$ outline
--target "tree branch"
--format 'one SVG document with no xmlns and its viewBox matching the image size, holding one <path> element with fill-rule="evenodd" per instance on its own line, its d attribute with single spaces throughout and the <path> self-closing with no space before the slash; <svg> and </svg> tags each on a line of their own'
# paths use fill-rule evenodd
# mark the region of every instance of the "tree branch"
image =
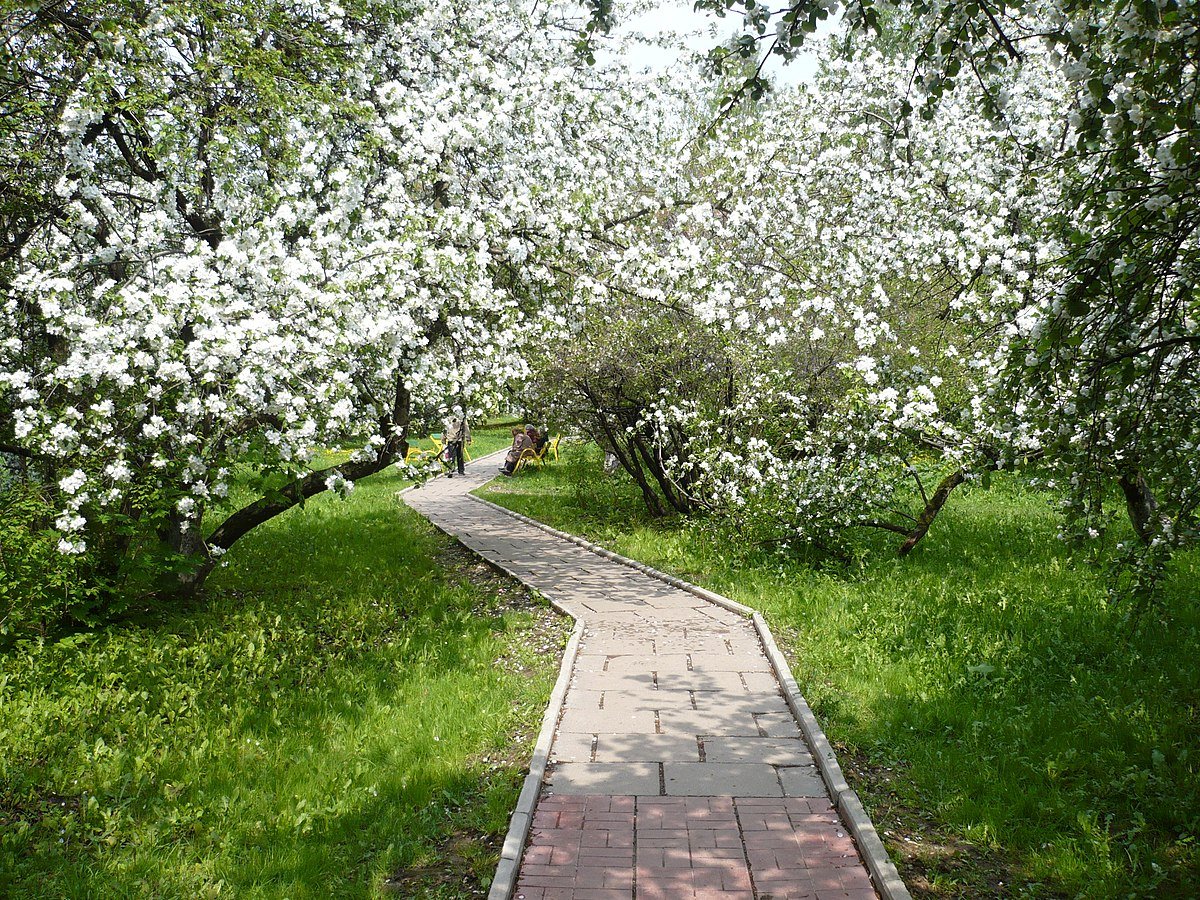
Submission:
<svg viewBox="0 0 1200 900">
<path fill-rule="evenodd" d="M 902 557 L 907 555 L 925 535 L 934 520 L 948 499 L 952 491 L 966 479 L 966 473 L 964 469 L 960 469 L 943 479 L 939 486 L 921 514 L 914 529 L 909 533 L 906 540 L 898 550 L 898 555 Z"/>
<path fill-rule="evenodd" d="M 43 459 L 48 458 L 44 455 L 40 454 L 21 446 L 4 443 L 0 443 L 0 453 L 4 453 L 10 455 L 28 459 Z"/>
<path fill-rule="evenodd" d="M 851 527 L 866 527 L 885 530 L 905 536 L 909 536 L 911 532 L 910 528 L 885 521 L 879 520 L 862 520 L 851 523 Z"/>
<path fill-rule="evenodd" d="M 354 482 L 383 470 L 394 462 L 405 458 L 408 448 L 407 436 L 411 398 L 401 379 L 398 375 L 392 421 L 382 416 L 379 424 L 383 445 L 373 458 L 344 463 L 301 476 L 268 497 L 263 497 L 229 515 L 207 538 L 206 545 L 227 550 L 239 539 L 258 525 L 324 491 L 330 478 L 339 476 L 350 482 Z"/>
<path fill-rule="evenodd" d="M 1002 45 L 1011 58 L 1015 60 L 1023 59 L 1020 53 L 1009 38 L 986 3 L 980 0 L 979 5 L 980 9 L 985 13 Z"/>
</svg>

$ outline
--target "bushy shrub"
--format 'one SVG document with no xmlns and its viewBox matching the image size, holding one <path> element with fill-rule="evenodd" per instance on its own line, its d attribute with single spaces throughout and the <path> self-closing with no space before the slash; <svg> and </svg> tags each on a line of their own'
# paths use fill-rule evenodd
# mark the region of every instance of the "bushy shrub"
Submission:
<svg viewBox="0 0 1200 900">
<path fill-rule="evenodd" d="M 84 615 L 96 598 L 85 586 L 79 570 L 86 564 L 78 557 L 58 552 L 60 535 L 53 527 L 54 511 L 41 489 L 35 484 L 15 482 L 0 493 L 0 647 L 21 635 L 33 632 L 45 634 L 52 626 Z"/>
</svg>

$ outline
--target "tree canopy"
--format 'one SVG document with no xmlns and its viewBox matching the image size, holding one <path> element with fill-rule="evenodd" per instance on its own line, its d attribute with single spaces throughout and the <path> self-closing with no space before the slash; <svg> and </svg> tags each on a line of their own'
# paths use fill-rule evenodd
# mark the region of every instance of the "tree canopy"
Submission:
<svg viewBox="0 0 1200 900">
<path fill-rule="evenodd" d="M 576 62 L 561 23 L 513 4 L 463 11 L 435 3 L 171 3 L 80 1 L 8 9 L 5 15 L 4 195 L 0 268 L 0 449 L 15 457 L 55 513 L 60 551 L 86 559 L 93 578 L 119 592 L 163 591 L 162 568 L 194 581 L 249 528 L 321 490 L 349 490 L 355 480 L 404 458 L 411 427 L 447 401 L 484 406 L 506 380 L 524 373 L 522 324 L 558 286 L 556 271 L 578 254 L 615 193 L 639 172 L 638 87 Z M 350 461 L 314 471 L 318 450 L 347 443 L 359 447 Z M 138 560 L 159 559 L 145 578 Z"/>
<path fill-rule="evenodd" d="M 991 436 L 1018 435 L 1013 451 L 1035 455 L 1069 493 L 1067 512 L 1077 534 L 1092 535 L 1103 529 L 1105 492 L 1118 485 L 1146 560 L 1195 534 L 1198 430 L 1193 410 L 1198 397 L 1197 256 L 1197 67 L 1200 33 L 1194 3 L 962 2 L 801 2 L 778 8 L 748 0 L 699 0 L 697 8 L 742 18 L 741 37 L 711 50 L 710 63 L 719 71 L 745 71 L 747 61 L 760 63 L 734 86 L 729 103 L 768 92 L 762 64 L 771 54 L 791 59 L 810 43 L 818 23 L 841 13 L 846 30 L 825 50 L 868 71 L 879 57 L 895 67 L 869 76 L 858 122 L 835 132 L 848 145 L 865 134 L 904 149 L 895 162 L 954 191 L 945 167 L 964 166 L 965 191 L 1001 214 L 994 222 L 955 223 L 956 238 L 971 245 L 982 227 L 1028 245 L 1027 257 L 983 252 L 972 282 L 1022 281 L 1005 300 L 954 297 L 977 350 L 988 345 L 987 384 L 968 401 Z M 995 133 L 980 144 L 953 149 L 939 161 L 913 155 L 913 147 L 930 121 L 954 132 L 957 124 L 942 117 L 946 108 L 990 123 Z M 783 102 L 762 113 L 763 141 L 792 145 L 809 108 Z M 821 208 L 838 222 L 854 221 L 875 191 L 872 184 L 853 189 L 847 209 Z M 1009 186 L 989 178 L 985 161 L 1002 142 L 1013 165 Z M 612 22 L 613 11 L 607 3 L 591 3 L 596 33 Z M 883 239 L 884 254 L 905 255 L 912 236 Z M 890 263 L 876 259 L 867 276 L 884 290 Z M 850 99 L 827 81 L 820 90 L 835 109 Z M 1030 190 L 1039 202 L 1021 213 L 1023 190 Z M 772 209 L 773 197 L 761 196 L 762 209 Z M 862 165 L 863 155 L 853 155 L 846 165 Z M 861 255 L 846 258 L 851 272 Z"/>
</svg>

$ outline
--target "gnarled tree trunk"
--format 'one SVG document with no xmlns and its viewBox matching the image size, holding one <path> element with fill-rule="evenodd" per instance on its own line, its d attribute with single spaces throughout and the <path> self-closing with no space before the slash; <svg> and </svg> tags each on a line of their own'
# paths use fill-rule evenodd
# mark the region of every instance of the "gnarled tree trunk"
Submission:
<svg viewBox="0 0 1200 900">
<path fill-rule="evenodd" d="M 378 431 L 384 442 L 374 456 L 368 459 L 347 462 L 301 476 L 267 497 L 263 497 L 232 513 L 201 542 L 197 533 L 195 552 L 206 556 L 193 574 L 181 579 L 181 588 L 184 593 L 198 591 L 215 566 L 216 558 L 209 554 L 209 548 L 227 550 L 239 539 L 261 524 L 327 489 L 329 480 L 337 476 L 352 483 L 377 473 L 406 456 L 408 448 L 407 436 L 411 417 L 411 395 L 398 375 L 395 381 L 395 393 L 392 409 L 378 419 Z"/>
<path fill-rule="evenodd" d="M 1141 472 L 1135 469 L 1127 471 L 1120 476 L 1119 483 L 1125 498 L 1127 511 L 1134 529 L 1142 543 L 1148 544 L 1159 530 L 1161 519 L 1158 502 L 1149 488 Z"/>
</svg>

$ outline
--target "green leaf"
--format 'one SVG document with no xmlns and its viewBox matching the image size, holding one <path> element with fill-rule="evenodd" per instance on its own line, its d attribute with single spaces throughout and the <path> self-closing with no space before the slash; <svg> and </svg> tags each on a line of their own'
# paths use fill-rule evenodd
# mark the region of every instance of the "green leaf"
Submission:
<svg viewBox="0 0 1200 900">
<path fill-rule="evenodd" d="M 1090 308 L 1089 304 L 1086 297 L 1079 293 L 1074 293 L 1069 295 L 1066 302 L 1067 310 L 1069 314 L 1076 317 L 1080 317 L 1087 314 Z"/>
</svg>

